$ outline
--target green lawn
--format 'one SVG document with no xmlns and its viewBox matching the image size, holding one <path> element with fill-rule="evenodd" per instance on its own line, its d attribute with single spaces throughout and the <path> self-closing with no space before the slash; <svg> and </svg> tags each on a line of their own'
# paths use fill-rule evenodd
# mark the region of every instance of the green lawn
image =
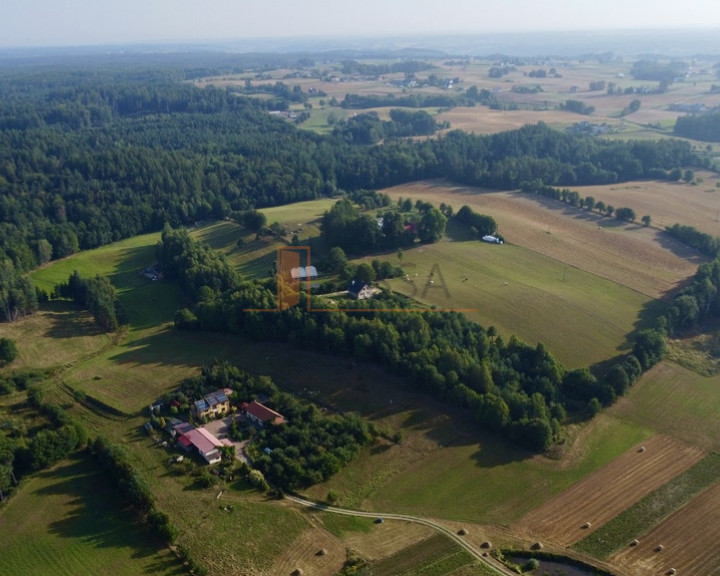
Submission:
<svg viewBox="0 0 720 576">
<path fill-rule="evenodd" d="M 96 249 L 78 253 L 65 259 L 53 262 L 46 266 L 31 273 L 31 278 L 38 288 L 51 292 L 56 285 L 67 281 L 69 276 L 76 270 L 84 277 L 99 275 L 108 277 L 117 290 L 119 300 L 130 315 L 131 329 L 135 331 L 153 327 L 172 320 L 174 312 L 179 308 L 180 296 L 178 289 L 174 286 L 161 281 L 153 281 L 142 274 L 143 269 L 155 263 L 155 247 L 160 237 L 158 233 L 139 236 Z"/>
<path fill-rule="evenodd" d="M 15 576 L 38 576 L 48 574 L 74 576 L 94 576 L 101 574 L 124 576 L 138 576 L 146 574 L 177 575 L 186 573 L 175 556 L 158 542 L 127 512 L 123 510 L 97 470 L 86 460 L 73 460 L 65 462 L 26 481 L 21 490 L 0 511 L 0 573 Z"/>
</svg>

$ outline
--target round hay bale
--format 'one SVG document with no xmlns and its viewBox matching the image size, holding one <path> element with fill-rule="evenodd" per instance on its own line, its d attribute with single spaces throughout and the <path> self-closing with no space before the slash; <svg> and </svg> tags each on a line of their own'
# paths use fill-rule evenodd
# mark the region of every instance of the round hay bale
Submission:
<svg viewBox="0 0 720 576">
<path fill-rule="evenodd" d="M 300 568 L 296 568 L 291 574 L 291 576 L 302 576 L 303 574 L 303 570 Z"/>
<path fill-rule="evenodd" d="M 656 546 L 655 551 L 657 551 L 658 552 L 663 550 L 664 546 L 660 544 L 661 545 Z"/>
<path fill-rule="evenodd" d="M 587 522 L 582 525 L 583 530 L 584 529 L 589 529 L 591 527 L 591 523 L 589 522 Z"/>
<path fill-rule="evenodd" d="M 462 536 L 466 536 L 468 533 L 468 531 L 464 528 L 462 528 L 462 529 L 458 531 L 458 534 Z"/>
<path fill-rule="evenodd" d="M 674 568 L 670 568 L 667 573 L 668 575 L 672 575 L 676 574 L 676 569 Z"/>
<path fill-rule="evenodd" d="M 485 541 L 481 544 L 481 548 L 485 549 L 489 549 L 492 548 L 492 545 L 490 541 Z"/>
<path fill-rule="evenodd" d="M 630 546 L 635 546 L 639 545 L 639 540 L 635 539 L 630 543 Z"/>
<path fill-rule="evenodd" d="M 543 544 L 539 542 L 535 542 L 531 547 L 531 549 L 535 550 L 539 550 L 543 549 Z"/>
<path fill-rule="evenodd" d="M 641 446 L 638 448 L 638 452 L 641 453 L 645 451 L 647 449 L 643 446 Z"/>
<path fill-rule="evenodd" d="M 322 548 L 318 550 L 316 554 L 318 556 L 323 556 L 327 555 L 327 550 L 324 548 Z"/>
</svg>

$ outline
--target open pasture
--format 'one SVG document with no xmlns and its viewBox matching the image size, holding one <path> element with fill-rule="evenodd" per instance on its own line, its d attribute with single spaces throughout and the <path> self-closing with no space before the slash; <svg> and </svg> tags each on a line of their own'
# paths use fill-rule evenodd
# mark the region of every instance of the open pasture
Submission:
<svg viewBox="0 0 720 576">
<path fill-rule="evenodd" d="M 452 309 L 465 311 L 468 317 L 485 327 L 494 326 L 502 336 L 514 335 L 532 345 L 542 341 L 554 355 L 569 367 L 587 366 L 614 356 L 626 346 L 627 335 L 631 333 L 641 311 L 649 305 L 650 299 L 627 288 L 520 246 L 487 244 L 474 239 L 458 242 L 451 239 L 405 251 L 400 265 L 408 277 L 385 281 L 393 290 L 444 310 Z"/>
<path fill-rule="evenodd" d="M 643 426 L 651 427 L 661 433 L 667 434 L 686 442 L 699 446 L 706 450 L 720 450 L 720 423 L 717 408 L 720 404 L 720 376 L 705 377 L 673 363 L 665 361 L 655 366 L 636 383 L 628 395 L 620 399 L 609 411 L 619 417 Z"/>
<path fill-rule="evenodd" d="M 66 366 L 83 358 L 92 356 L 112 345 L 112 336 L 101 332 L 97 327 L 89 313 L 75 309 L 69 302 L 51 302 L 33 315 L 18 320 L 12 323 L 0 323 L 0 337 L 10 338 L 17 344 L 18 356 L 8 368 L 12 370 L 25 369 L 45 369 Z"/>
<path fill-rule="evenodd" d="M 498 223 L 499 232 L 505 237 L 508 243 L 518 245 L 568 265 L 601 277 L 653 298 L 661 298 L 679 287 L 689 276 L 693 275 L 701 260 L 696 252 L 662 235 L 660 231 L 637 224 L 620 223 L 615 219 L 571 207 L 559 202 L 518 192 L 497 192 L 448 184 L 443 182 L 429 181 L 394 187 L 383 191 L 395 199 L 401 197 L 425 200 L 436 205 L 444 202 L 453 206 L 455 210 L 466 204 L 478 212 L 492 216 Z"/>
<path fill-rule="evenodd" d="M 22 488 L 0 512 L 0 573 L 17 576 L 48 574 L 75 576 L 94 576 L 99 573 L 123 576 L 138 576 L 149 573 L 167 576 L 186 573 L 174 555 L 151 536 L 142 525 L 133 519 L 130 513 L 123 509 L 104 482 L 104 478 L 90 463 L 83 460 L 71 460 L 36 475 L 23 484 Z"/>
<path fill-rule="evenodd" d="M 300 202 L 278 207 L 264 208 L 260 210 L 266 217 L 268 224 L 278 222 L 283 225 L 291 235 L 294 230 L 298 230 L 298 234 L 301 239 L 314 236 L 319 235 L 319 221 L 325 211 L 330 209 L 338 200 L 326 198 L 324 199 Z"/>
<path fill-rule="evenodd" d="M 670 568 L 675 568 L 679 574 L 707 574 L 708 576 L 720 574 L 720 551 L 716 543 L 720 540 L 720 524 L 717 520 L 720 513 L 720 482 L 702 493 L 685 506 L 681 508 L 650 532 L 639 536 L 639 545 L 632 547 L 625 547 L 610 558 L 611 563 L 626 569 L 630 573 L 640 576 L 660 574 L 667 574 Z M 658 544 L 663 546 L 662 552 L 657 550 Z"/>
<path fill-rule="evenodd" d="M 513 530 L 562 546 L 567 546 L 585 537 L 642 498 L 691 466 L 702 458 L 703 453 L 700 449 L 680 442 L 665 436 L 656 436 L 644 441 L 642 446 L 630 450 L 531 512 L 513 525 Z M 583 528 L 586 522 L 590 523 L 589 527 Z"/>
</svg>

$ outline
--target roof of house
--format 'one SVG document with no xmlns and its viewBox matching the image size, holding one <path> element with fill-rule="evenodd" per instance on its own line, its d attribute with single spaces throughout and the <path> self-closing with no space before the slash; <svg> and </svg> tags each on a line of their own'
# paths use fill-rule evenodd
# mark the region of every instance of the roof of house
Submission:
<svg viewBox="0 0 720 576">
<path fill-rule="evenodd" d="M 272 421 L 275 423 L 285 422 L 284 416 L 256 401 L 251 401 L 245 408 L 246 412 L 254 416 L 264 423 L 265 422 Z"/>
<path fill-rule="evenodd" d="M 194 402 L 195 407 L 197 412 L 204 412 L 213 407 L 223 403 L 228 402 L 228 395 L 226 389 L 221 389 L 214 392 L 207 394 L 201 399 Z M 229 392 L 232 393 L 231 389 Z"/>
<path fill-rule="evenodd" d="M 356 280 L 352 280 L 348 288 L 349 293 L 359 294 L 361 290 L 370 285 L 364 281 Z"/>
<path fill-rule="evenodd" d="M 182 445 L 183 447 L 187 448 L 192 445 L 192 444 L 191 440 L 184 435 L 181 435 L 178 439 L 178 443 Z"/>
<path fill-rule="evenodd" d="M 318 276 L 316 267 L 312 266 L 308 266 L 306 267 L 292 268 L 290 272 L 292 279 L 299 279 L 301 280 L 309 278 L 314 278 Z"/>
<path fill-rule="evenodd" d="M 202 455 L 207 455 L 216 450 L 217 447 L 223 444 L 209 432 L 202 428 L 190 430 L 181 437 L 180 442 L 185 437 Z"/>
<path fill-rule="evenodd" d="M 216 447 L 222 446 L 223 444 L 221 441 L 205 428 L 199 428 L 196 430 L 212 443 Z"/>
<path fill-rule="evenodd" d="M 189 431 L 194 429 L 194 426 L 186 422 L 182 422 L 172 427 L 176 433 L 181 434 L 183 434 Z"/>
</svg>

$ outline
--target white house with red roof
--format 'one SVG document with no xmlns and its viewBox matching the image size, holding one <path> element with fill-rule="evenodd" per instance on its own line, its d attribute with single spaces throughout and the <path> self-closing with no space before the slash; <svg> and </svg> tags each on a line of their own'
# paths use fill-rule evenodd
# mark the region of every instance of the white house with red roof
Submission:
<svg viewBox="0 0 720 576">
<path fill-rule="evenodd" d="M 221 453 L 219 448 L 225 445 L 232 445 L 229 441 L 224 439 L 220 440 L 204 428 L 195 428 L 191 427 L 188 429 L 186 424 L 183 430 L 179 435 L 178 440 L 178 444 L 187 451 L 191 451 L 194 448 L 210 465 L 221 461 Z"/>
<path fill-rule="evenodd" d="M 261 427 L 270 422 L 274 424 L 282 424 L 286 422 L 285 418 L 279 413 L 269 408 L 258 402 L 253 400 L 252 402 L 241 404 L 241 408 L 248 419 L 253 423 Z"/>
</svg>

